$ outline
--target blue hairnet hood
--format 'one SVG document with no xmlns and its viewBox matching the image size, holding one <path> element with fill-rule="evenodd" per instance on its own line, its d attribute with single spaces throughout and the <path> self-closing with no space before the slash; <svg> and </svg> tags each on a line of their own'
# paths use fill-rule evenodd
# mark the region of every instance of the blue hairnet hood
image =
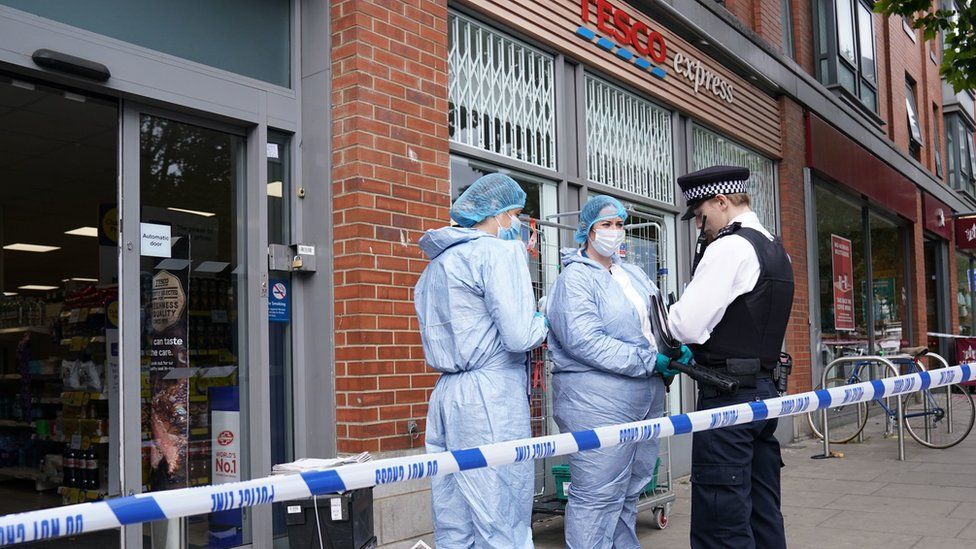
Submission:
<svg viewBox="0 0 976 549">
<path fill-rule="evenodd" d="M 511 177 L 500 173 L 494 173 L 483 176 L 477 180 L 456 199 L 449 214 L 453 220 L 463 227 L 471 227 L 487 218 L 491 217 L 503 212 L 524 207 L 527 195 Z"/>
<path fill-rule="evenodd" d="M 623 206 L 617 199 L 607 196 L 595 196 L 587 201 L 579 215 L 579 222 L 577 230 L 574 236 L 576 242 L 583 244 L 587 239 L 587 235 L 594 224 L 600 221 L 611 218 L 618 217 L 625 221 L 628 216 Z"/>
</svg>

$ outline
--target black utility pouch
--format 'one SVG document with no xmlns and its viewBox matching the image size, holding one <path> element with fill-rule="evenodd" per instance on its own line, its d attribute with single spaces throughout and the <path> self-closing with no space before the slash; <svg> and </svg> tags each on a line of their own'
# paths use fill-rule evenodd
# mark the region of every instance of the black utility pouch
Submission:
<svg viewBox="0 0 976 549">
<path fill-rule="evenodd" d="M 761 368 L 761 363 L 760 359 L 756 358 L 741 359 L 737 358 L 731 358 L 726 360 L 726 366 L 729 374 L 738 378 L 740 382 L 740 388 L 756 388 L 756 378 Z"/>
</svg>

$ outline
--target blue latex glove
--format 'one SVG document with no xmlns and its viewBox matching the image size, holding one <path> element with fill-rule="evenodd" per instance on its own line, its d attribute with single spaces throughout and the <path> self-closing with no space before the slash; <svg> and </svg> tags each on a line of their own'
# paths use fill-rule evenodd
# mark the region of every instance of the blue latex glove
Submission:
<svg viewBox="0 0 976 549">
<path fill-rule="evenodd" d="M 671 358 L 662 353 L 658 353 L 656 358 L 655 369 L 659 373 L 666 378 L 672 377 L 678 374 L 679 372 L 669 368 Z"/>
<path fill-rule="evenodd" d="M 686 345 L 682 345 L 680 349 L 681 351 L 681 355 L 676 361 L 684 365 L 688 365 L 693 358 L 693 356 L 690 350 Z"/>
</svg>

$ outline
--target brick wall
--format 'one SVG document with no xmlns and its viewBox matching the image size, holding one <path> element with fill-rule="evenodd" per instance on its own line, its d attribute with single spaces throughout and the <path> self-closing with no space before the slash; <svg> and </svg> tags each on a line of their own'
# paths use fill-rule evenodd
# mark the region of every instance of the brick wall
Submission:
<svg viewBox="0 0 976 549">
<path fill-rule="evenodd" d="M 726 0 L 724 4 L 726 8 L 730 12 L 746 27 L 757 32 L 757 17 L 760 3 L 765 0 Z"/>
<path fill-rule="evenodd" d="M 814 27 L 811 0 L 791 0 L 794 40 L 795 60 L 809 75 L 816 76 L 814 58 L 815 54 L 813 37 Z"/>
<path fill-rule="evenodd" d="M 785 97 L 779 100 L 784 159 L 779 163 L 779 180 L 781 236 L 792 261 L 795 285 L 794 302 L 786 337 L 786 348 L 794 360 L 794 368 L 790 381 L 790 392 L 810 390 L 816 384 L 812 383 L 809 323 L 809 296 L 807 255 L 806 212 L 803 182 L 803 168 L 805 164 L 805 126 L 803 109 L 796 103 Z"/>
<path fill-rule="evenodd" d="M 782 7 L 781 0 L 755 0 L 753 8 L 754 10 L 753 19 L 755 23 L 754 30 L 760 36 L 767 42 L 782 52 L 783 35 L 782 16 Z"/>
<path fill-rule="evenodd" d="M 914 324 L 911 345 L 927 345 L 927 337 L 926 293 L 925 282 L 924 241 L 924 213 L 922 197 L 922 192 L 917 192 L 916 197 L 916 215 L 919 222 L 912 224 L 909 233 L 911 239 L 910 244 L 911 263 L 909 274 L 912 286 L 912 301 L 909 305 L 913 318 Z"/>
<path fill-rule="evenodd" d="M 416 243 L 423 230 L 444 225 L 450 203 L 447 121 L 447 0 L 348 0 L 332 2 L 333 88 L 333 154 L 334 234 L 337 439 L 339 452 L 399 450 L 422 445 L 422 437 L 414 440 L 407 435 L 407 421 L 415 418 L 423 431 L 428 397 L 437 376 L 425 367 L 411 291 L 426 263 Z"/>
</svg>

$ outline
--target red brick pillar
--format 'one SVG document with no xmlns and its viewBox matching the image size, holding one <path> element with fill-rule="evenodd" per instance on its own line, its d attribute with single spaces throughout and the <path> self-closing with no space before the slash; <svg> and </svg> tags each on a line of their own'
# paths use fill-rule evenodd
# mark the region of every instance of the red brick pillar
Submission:
<svg viewBox="0 0 976 549">
<path fill-rule="evenodd" d="M 429 393 L 437 376 L 425 367 L 412 298 L 412 289 L 426 263 L 416 243 L 424 230 L 446 224 L 450 199 L 447 111 L 447 0 L 337 0 L 332 2 L 333 138 L 333 193 L 337 435 L 339 452 L 386 451 L 422 446 L 423 439 L 408 436 L 407 421 L 413 418 L 423 430 Z"/>
<path fill-rule="evenodd" d="M 921 192 L 916 191 L 916 214 L 917 222 L 911 225 L 911 263 L 910 274 L 913 287 L 912 291 L 913 301 L 909 306 L 910 314 L 914 315 L 914 327 L 911 344 L 923 346 L 927 344 L 927 320 L 924 249 L 924 212 Z"/>
<path fill-rule="evenodd" d="M 793 356 L 794 366 L 790 381 L 790 393 L 809 390 L 817 383 L 812 383 L 811 362 L 811 349 L 809 325 L 809 300 L 807 250 L 808 246 L 817 246 L 814 235 L 806 235 L 806 209 L 804 192 L 803 171 L 805 164 L 805 121 L 802 107 L 785 96 L 779 99 L 781 118 L 781 132 L 783 147 L 783 159 L 779 165 L 779 183 L 781 236 L 792 261 L 795 289 L 793 306 L 786 336 L 786 350 Z"/>
</svg>

